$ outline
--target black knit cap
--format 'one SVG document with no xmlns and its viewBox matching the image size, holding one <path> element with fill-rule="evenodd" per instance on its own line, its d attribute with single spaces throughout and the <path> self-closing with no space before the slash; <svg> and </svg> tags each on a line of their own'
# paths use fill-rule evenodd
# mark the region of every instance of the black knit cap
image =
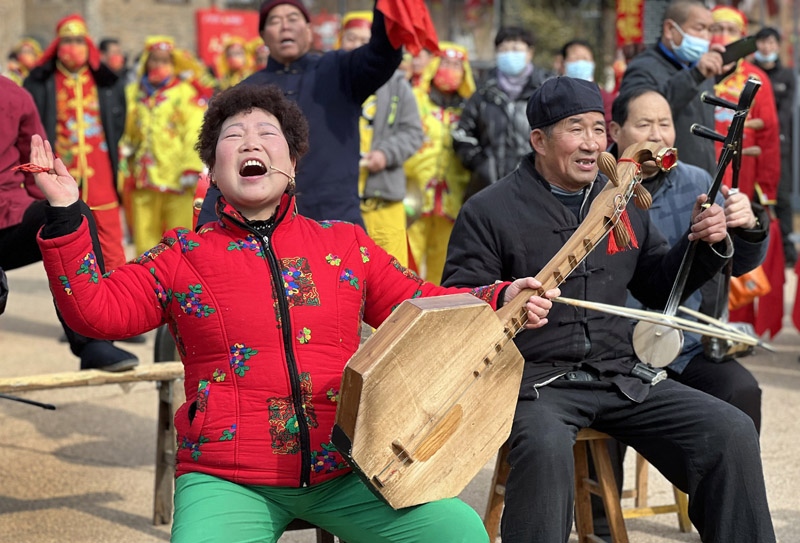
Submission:
<svg viewBox="0 0 800 543">
<path fill-rule="evenodd" d="M 532 130 L 552 125 L 563 119 L 583 113 L 595 111 L 605 114 L 602 97 L 599 88 L 594 82 L 562 76 L 547 80 L 533 93 L 528 102 L 526 113 Z"/>
</svg>

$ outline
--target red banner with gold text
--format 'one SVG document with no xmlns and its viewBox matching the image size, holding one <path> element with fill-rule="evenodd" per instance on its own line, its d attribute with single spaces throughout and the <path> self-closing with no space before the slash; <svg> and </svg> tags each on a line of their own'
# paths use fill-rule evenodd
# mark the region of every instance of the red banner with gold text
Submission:
<svg viewBox="0 0 800 543">
<path fill-rule="evenodd" d="M 617 43 L 618 47 L 628 44 L 643 42 L 643 28 L 644 0 L 617 0 L 616 9 L 617 16 L 616 19 Z"/>
<path fill-rule="evenodd" d="M 259 15 L 257 11 L 218 10 L 214 8 L 209 9 L 201 9 L 196 11 L 197 32 L 197 53 L 200 59 L 208 66 L 215 66 L 217 57 L 222 51 L 222 45 L 229 36 L 239 36 L 249 41 L 259 36 L 258 27 Z"/>
</svg>

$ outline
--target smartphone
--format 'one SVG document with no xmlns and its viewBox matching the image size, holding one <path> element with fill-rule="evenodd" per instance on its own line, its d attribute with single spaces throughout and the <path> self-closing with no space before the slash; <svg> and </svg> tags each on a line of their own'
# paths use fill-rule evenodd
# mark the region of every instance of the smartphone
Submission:
<svg viewBox="0 0 800 543">
<path fill-rule="evenodd" d="M 721 54 L 723 63 L 725 65 L 736 61 L 756 51 L 756 39 L 754 35 L 750 35 L 727 45 L 725 51 Z"/>
</svg>

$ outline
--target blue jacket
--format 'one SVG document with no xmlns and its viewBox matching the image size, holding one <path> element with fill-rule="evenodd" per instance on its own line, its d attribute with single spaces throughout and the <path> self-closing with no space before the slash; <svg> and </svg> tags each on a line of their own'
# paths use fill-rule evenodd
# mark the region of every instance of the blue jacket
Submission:
<svg viewBox="0 0 800 543">
<path fill-rule="evenodd" d="M 679 161 L 675 168 L 664 176 L 663 182 L 653 195 L 653 202 L 649 213 L 652 221 L 672 246 L 678 243 L 685 234 L 691 220 L 691 211 L 698 195 L 707 193 L 712 183 L 712 178 L 705 170 Z M 734 248 L 733 265 L 733 275 L 737 276 L 747 272 L 758 266 L 764 259 L 768 245 L 767 228 L 767 218 L 758 213 L 759 218 L 763 226 L 757 231 L 747 231 L 755 234 L 751 238 L 762 238 L 756 242 L 748 241 L 731 231 Z M 684 332 L 684 345 L 681 354 L 668 367 L 680 374 L 695 355 L 702 353 L 701 335 Z M 708 282 L 709 288 L 704 287 L 695 291 L 681 305 L 699 311 L 703 300 L 703 293 L 716 291 L 717 282 L 724 277 L 720 274 Z M 629 294 L 627 306 L 639 308 L 644 307 Z M 724 201 L 720 193 L 715 202 L 722 206 Z"/>
<path fill-rule="evenodd" d="M 386 34 L 383 14 L 375 10 L 371 38 L 368 44 L 349 52 L 337 50 L 322 54 L 308 53 L 288 65 L 282 65 L 270 56 L 267 67 L 246 79 L 243 84 L 278 85 L 288 98 L 297 102 L 309 122 L 309 151 L 298 163 L 296 179 L 298 213 L 315 220 L 342 220 L 362 225 L 358 187 L 360 149 L 359 122 L 362 103 L 388 81 L 399 65 L 402 57 L 401 51 L 392 47 Z M 198 226 L 217 219 L 214 206 L 219 196 L 219 190 L 209 189 L 198 222 Z"/>
</svg>

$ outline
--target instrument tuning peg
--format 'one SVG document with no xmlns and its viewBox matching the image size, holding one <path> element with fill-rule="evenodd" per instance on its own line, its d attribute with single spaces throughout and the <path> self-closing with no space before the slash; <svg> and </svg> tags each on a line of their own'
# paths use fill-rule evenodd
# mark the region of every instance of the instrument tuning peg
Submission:
<svg viewBox="0 0 800 543">
<path fill-rule="evenodd" d="M 705 91 L 701 93 L 701 101 L 708 104 L 725 108 L 733 110 L 736 110 L 738 106 L 734 103 L 724 99 L 718 97 L 712 93 L 707 92 L 709 91 Z"/>
<path fill-rule="evenodd" d="M 702 138 L 709 139 L 720 142 L 725 142 L 726 137 L 722 135 L 711 129 L 697 123 L 695 123 L 689 128 L 692 134 Z"/>
<path fill-rule="evenodd" d="M 608 177 L 614 186 L 619 186 L 619 182 L 616 169 L 617 164 L 616 160 L 612 154 L 607 152 L 601 152 L 598 158 L 598 166 L 601 172 Z"/>
</svg>

